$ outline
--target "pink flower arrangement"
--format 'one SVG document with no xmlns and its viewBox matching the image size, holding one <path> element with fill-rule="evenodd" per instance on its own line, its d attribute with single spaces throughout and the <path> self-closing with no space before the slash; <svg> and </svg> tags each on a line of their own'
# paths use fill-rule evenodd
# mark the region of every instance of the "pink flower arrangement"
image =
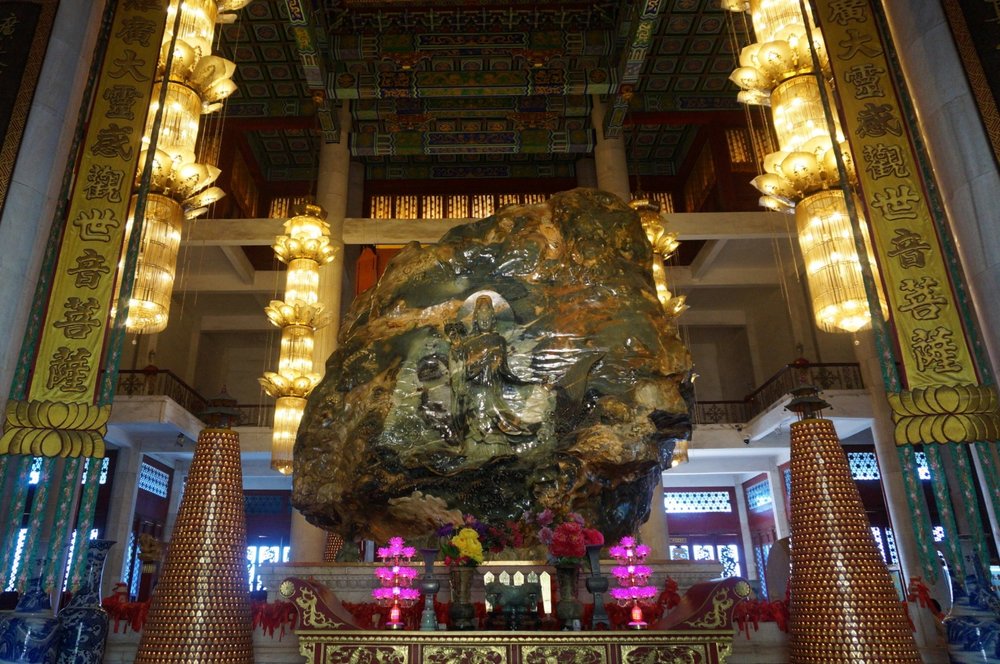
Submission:
<svg viewBox="0 0 1000 664">
<path fill-rule="evenodd" d="M 539 525 L 538 538 L 548 549 L 549 554 L 556 564 L 579 564 L 586 554 L 586 547 L 592 545 L 603 545 L 604 537 L 598 530 L 586 527 L 585 519 L 579 514 L 572 511 L 559 520 L 552 510 L 546 508 L 533 519 Z"/>
</svg>

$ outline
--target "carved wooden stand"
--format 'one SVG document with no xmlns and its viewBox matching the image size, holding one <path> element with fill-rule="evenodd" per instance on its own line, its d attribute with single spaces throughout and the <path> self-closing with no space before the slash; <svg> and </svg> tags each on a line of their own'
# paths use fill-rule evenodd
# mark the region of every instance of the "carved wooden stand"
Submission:
<svg viewBox="0 0 1000 664">
<path fill-rule="evenodd" d="M 281 584 L 280 593 L 297 607 L 300 626 L 297 633 L 301 653 L 309 664 L 347 664 L 358 660 L 390 664 L 545 664 L 556 661 L 584 664 L 638 664 L 648 662 L 681 662 L 693 664 L 723 664 L 731 651 L 733 635 L 732 613 L 736 603 L 749 596 L 749 585 L 741 579 L 734 578 L 697 584 L 688 591 L 678 607 L 664 617 L 648 631 L 520 632 L 423 632 L 417 631 L 397 632 L 362 630 L 355 625 L 351 615 L 328 588 L 293 576 Z"/>
</svg>

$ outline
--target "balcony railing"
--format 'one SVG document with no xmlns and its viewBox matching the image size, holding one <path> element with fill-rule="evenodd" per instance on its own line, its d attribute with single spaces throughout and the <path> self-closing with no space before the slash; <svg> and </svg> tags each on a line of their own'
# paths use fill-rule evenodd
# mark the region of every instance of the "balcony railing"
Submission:
<svg viewBox="0 0 1000 664">
<path fill-rule="evenodd" d="M 816 363 L 812 364 L 788 364 L 743 400 L 713 401 L 696 401 L 692 422 L 699 424 L 741 423 L 749 421 L 782 399 L 792 388 L 804 384 L 812 384 L 823 390 L 861 390 L 864 386 L 859 366 L 852 363 Z M 204 409 L 207 400 L 169 370 L 120 370 L 115 394 L 132 396 L 141 395 L 157 395 L 168 396 L 195 416 Z M 274 404 L 236 404 L 241 413 L 240 426 L 271 427 L 273 420 Z"/>
<path fill-rule="evenodd" d="M 198 416 L 205 408 L 208 400 L 169 370 L 161 369 L 119 370 L 115 394 L 127 396 L 165 396 L 170 398 L 192 414 Z M 238 426 L 254 426 L 271 427 L 273 420 L 274 404 L 238 404 L 234 406 L 241 412 Z"/>
<path fill-rule="evenodd" d="M 741 423 L 749 421 L 782 399 L 791 389 L 804 384 L 814 385 L 823 390 L 856 390 L 865 389 L 859 365 L 852 363 L 811 363 L 809 364 L 788 364 L 742 401 L 698 401 L 695 406 L 693 422 L 698 424 Z"/>
<path fill-rule="evenodd" d="M 166 396 L 170 398 L 189 412 L 196 416 L 204 410 L 207 400 L 201 395 L 177 376 L 168 370 L 160 369 L 119 370 L 115 394 L 130 396 L 143 396 L 147 395 Z"/>
</svg>

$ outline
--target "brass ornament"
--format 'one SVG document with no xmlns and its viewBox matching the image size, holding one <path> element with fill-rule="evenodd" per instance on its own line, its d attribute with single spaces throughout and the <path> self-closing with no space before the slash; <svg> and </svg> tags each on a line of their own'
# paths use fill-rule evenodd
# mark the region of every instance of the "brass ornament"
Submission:
<svg viewBox="0 0 1000 664">
<path fill-rule="evenodd" d="M 895 440 L 897 445 L 957 442 L 975 442 L 1000 438 L 1000 409 L 995 388 L 972 384 L 968 385 L 943 385 L 923 387 L 888 395 L 893 420 L 895 424 Z"/>
<path fill-rule="evenodd" d="M 792 534 L 789 625 L 789 661 L 793 664 L 826 664 L 866 662 L 919 664 L 921 660 L 913 639 L 911 626 L 899 602 L 895 588 L 873 539 L 863 505 L 832 422 L 826 419 L 808 418 L 791 425 L 791 451 L 792 495 L 790 521 Z"/>
<path fill-rule="evenodd" d="M 99 406 L 87 403 L 29 400 L 8 402 L 6 409 L 3 435 L 0 439 L 0 454 L 25 455 L 40 457 L 80 457 L 103 458 L 105 453 L 104 436 L 111 409 L 110 405 Z"/>
<path fill-rule="evenodd" d="M 248 664 L 253 663 L 252 628 L 245 563 L 246 533 L 239 435 L 230 429 L 205 429 L 200 434 L 160 580 L 154 592 L 135 662 L 141 664 L 187 663 Z"/>
</svg>

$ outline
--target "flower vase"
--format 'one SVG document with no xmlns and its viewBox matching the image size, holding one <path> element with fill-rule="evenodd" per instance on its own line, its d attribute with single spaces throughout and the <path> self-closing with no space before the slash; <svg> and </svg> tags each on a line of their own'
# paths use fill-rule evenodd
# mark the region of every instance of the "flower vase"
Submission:
<svg viewBox="0 0 1000 664">
<path fill-rule="evenodd" d="M 60 637 L 58 664 L 98 664 L 102 663 L 109 622 L 109 616 L 101 606 L 101 580 L 108 551 L 116 542 L 109 540 L 90 540 L 88 544 L 85 574 L 80 587 L 69 602 L 59 613 Z"/>
<path fill-rule="evenodd" d="M 475 608 L 471 600 L 471 592 L 472 580 L 476 572 L 476 568 L 468 566 L 452 566 L 450 571 L 451 603 L 449 609 L 449 621 L 451 630 L 472 630 L 476 629 Z"/>
<path fill-rule="evenodd" d="M 12 613 L 0 619 L 0 664 L 50 664 L 55 663 L 59 623 L 53 616 L 49 597 L 43 588 L 44 564 L 39 569 L 39 576 L 30 580 L 28 589 L 20 599 Z"/>
<path fill-rule="evenodd" d="M 558 601 L 556 607 L 556 614 L 560 621 L 564 630 L 571 630 L 578 627 L 583 611 L 583 605 L 578 599 L 580 566 L 576 564 L 561 564 L 555 566 L 558 592 Z"/>
</svg>

